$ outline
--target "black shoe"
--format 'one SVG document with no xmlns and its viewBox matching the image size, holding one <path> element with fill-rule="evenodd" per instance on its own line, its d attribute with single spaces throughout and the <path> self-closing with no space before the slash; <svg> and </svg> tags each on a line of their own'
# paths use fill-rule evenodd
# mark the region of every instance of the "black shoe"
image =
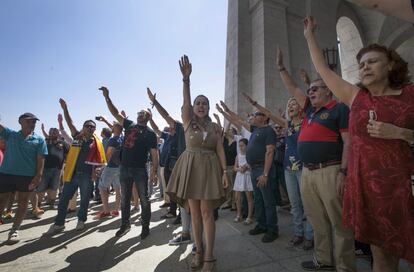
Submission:
<svg viewBox="0 0 414 272">
<path fill-rule="evenodd" d="M 180 225 L 182 223 L 181 218 L 181 216 L 177 216 L 176 219 L 171 223 L 174 225 Z"/>
<path fill-rule="evenodd" d="M 160 219 L 166 219 L 175 218 L 176 216 L 176 214 L 169 212 L 166 214 L 161 216 Z"/>
<path fill-rule="evenodd" d="M 326 265 L 318 262 L 317 260 L 312 260 L 314 261 L 306 261 L 301 263 L 301 265 L 304 270 L 311 271 L 333 271 L 335 270 L 335 266 L 330 265 Z"/>
<path fill-rule="evenodd" d="M 250 230 L 249 233 L 251 235 L 256 235 L 264 233 L 268 232 L 267 231 L 266 229 L 262 228 L 258 225 L 256 225 L 255 228 Z"/>
<path fill-rule="evenodd" d="M 231 209 L 231 205 L 227 205 L 220 208 L 223 210 L 228 209 Z"/>
<path fill-rule="evenodd" d="M 262 237 L 261 241 L 264 243 L 269 243 L 277 239 L 279 236 L 277 232 L 266 232 L 266 234 Z"/>
<path fill-rule="evenodd" d="M 131 228 L 130 225 L 121 225 L 120 229 L 116 232 L 115 236 L 117 237 L 121 237 L 130 231 Z"/>
<path fill-rule="evenodd" d="M 142 240 L 146 238 L 150 233 L 149 228 L 149 226 L 142 226 L 142 230 L 140 236 L 140 237 Z"/>
</svg>

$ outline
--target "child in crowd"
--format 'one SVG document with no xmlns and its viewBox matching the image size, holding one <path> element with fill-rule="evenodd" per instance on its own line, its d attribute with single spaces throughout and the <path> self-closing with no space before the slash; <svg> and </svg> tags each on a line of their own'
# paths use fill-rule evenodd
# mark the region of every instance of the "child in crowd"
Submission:
<svg viewBox="0 0 414 272">
<path fill-rule="evenodd" d="M 248 204 L 248 216 L 244 222 L 247 225 L 253 223 L 253 204 L 254 206 L 253 197 L 253 188 L 251 180 L 250 172 L 250 168 L 247 163 L 246 156 L 246 149 L 248 142 L 247 138 L 242 138 L 239 142 L 240 151 L 236 158 L 235 166 L 236 176 L 233 189 L 236 193 L 236 199 L 237 215 L 234 221 L 239 223 L 242 219 L 242 192 L 246 193 Z"/>
</svg>

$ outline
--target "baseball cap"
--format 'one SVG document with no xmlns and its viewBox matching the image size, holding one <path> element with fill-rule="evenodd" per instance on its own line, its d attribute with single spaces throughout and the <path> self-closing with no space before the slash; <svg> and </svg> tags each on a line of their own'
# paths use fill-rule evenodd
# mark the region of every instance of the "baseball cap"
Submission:
<svg viewBox="0 0 414 272">
<path fill-rule="evenodd" d="M 27 113 L 25 113 L 21 115 L 20 114 L 19 121 L 23 119 L 34 119 L 39 121 L 39 120 L 34 114 L 26 112 Z"/>
</svg>

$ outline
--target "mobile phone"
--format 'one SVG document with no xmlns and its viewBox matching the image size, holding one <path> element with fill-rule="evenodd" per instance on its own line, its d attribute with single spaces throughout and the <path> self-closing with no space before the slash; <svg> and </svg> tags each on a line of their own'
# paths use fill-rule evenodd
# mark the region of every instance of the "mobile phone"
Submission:
<svg viewBox="0 0 414 272">
<path fill-rule="evenodd" d="M 97 116 L 96 115 L 95 120 L 100 121 L 103 119 L 99 116 Z"/>
</svg>

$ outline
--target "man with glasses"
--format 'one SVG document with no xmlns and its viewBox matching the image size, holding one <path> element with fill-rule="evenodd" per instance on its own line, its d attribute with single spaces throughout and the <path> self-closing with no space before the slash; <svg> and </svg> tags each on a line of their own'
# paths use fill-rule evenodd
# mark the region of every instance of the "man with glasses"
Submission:
<svg viewBox="0 0 414 272">
<path fill-rule="evenodd" d="M 302 174 L 301 189 L 305 211 L 314 229 L 315 251 L 314 260 L 302 262 L 302 269 L 311 271 L 326 270 L 335 270 L 335 263 L 337 271 L 356 271 L 353 233 L 342 226 L 342 197 L 347 169 L 347 159 L 349 143 L 348 122 L 349 110 L 347 106 L 334 100 L 332 93 L 321 78 L 311 82 L 306 96 L 295 83 L 284 67 L 282 53 L 279 48 L 277 62 L 281 77 L 288 90 L 296 99 L 305 112 L 305 116 L 298 140 L 298 153 L 304 165 Z M 335 247 L 335 256 L 333 261 L 333 247 Z"/>
<path fill-rule="evenodd" d="M 85 223 L 87 219 L 87 214 L 90 198 L 90 194 L 93 189 L 93 181 L 97 179 L 95 168 L 92 164 L 98 164 L 99 162 L 95 163 L 87 162 L 90 155 L 94 148 L 102 144 L 94 134 L 96 127 L 96 123 L 92 120 L 88 120 L 84 122 L 82 130 L 78 131 L 75 126 L 69 113 L 66 102 L 61 98 L 59 101 L 64 113 L 64 117 L 71 132 L 73 139 L 66 161 L 66 164 L 64 174 L 64 185 L 62 193 L 59 200 L 58 209 L 58 213 L 55 219 L 55 222 L 45 234 L 50 235 L 63 231 L 65 227 L 65 220 L 69 203 L 70 200 L 78 189 L 80 189 L 80 207 L 77 214 L 78 220 L 76 227 L 77 232 L 85 229 Z"/>
<path fill-rule="evenodd" d="M 121 198 L 121 209 L 122 221 L 120 229 L 116 232 L 116 236 L 120 237 L 126 234 L 130 229 L 130 203 L 133 183 L 136 184 L 141 202 L 142 218 L 142 224 L 141 239 L 145 239 L 149 234 L 149 227 L 151 216 L 151 204 L 149 200 L 148 189 L 148 173 L 146 169 L 146 163 L 150 154 L 153 165 L 150 172 L 150 179 L 155 185 L 157 182 L 157 171 L 159 163 L 157 147 L 157 138 L 155 133 L 147 125 L 151 114 L 145 110 L 138 111 L 137 124 L 120 114 L 118 110 L 113 104 L 109 96 L 109 90 L 105 87 L 100 88 L 106 101 L 108 108 L 112 114 L 125 130 L 124 142 L 122 148 L 122 154 L 120 168 Z"/>
<path fill-rule="evenodd" d="M 0 167 L 0 211 L 2 212 L 13 192 L 18 191 L 18 206 L 13 225 L 8 235 L 8 242 L 19 242 L 18 231 L 27 211 L 29 197 L 31 196 L 33 190 L 38 186 L 41 181 L 43 172 L 45 156 L 47 155 L 47 147 L 44 139 L 34 133 L 36 123 L 39 119 L 32 113 L 25 113 L 20 116 L 18 120 L 21 127 L 21 131 L 14 131 L 5 127 L 0 124 L 0 139 L 4 140 L 7 147 L 7 152 L 5 152 L 3 162 Z"/>
<path fill-rule="evenodd" d="M 275 168 L 273 162 L 277 137 L 275 132 L 269 125 L 269 118 L 263 113 L 258 111 L 254 113 L 251 123 L 253 130 L 246 151 L 246 158 L 251 170 L 251 176 L 254 192 L 254 200 L 255 216 L 257 224 L 254 229 L 249 231 L 250 236 L 265 233 L 261 240 L 265 244 L 273 241 L 278 238 L 278 219 L 276 205 L 276 199 L 277 185 Z"/>
</svg>

